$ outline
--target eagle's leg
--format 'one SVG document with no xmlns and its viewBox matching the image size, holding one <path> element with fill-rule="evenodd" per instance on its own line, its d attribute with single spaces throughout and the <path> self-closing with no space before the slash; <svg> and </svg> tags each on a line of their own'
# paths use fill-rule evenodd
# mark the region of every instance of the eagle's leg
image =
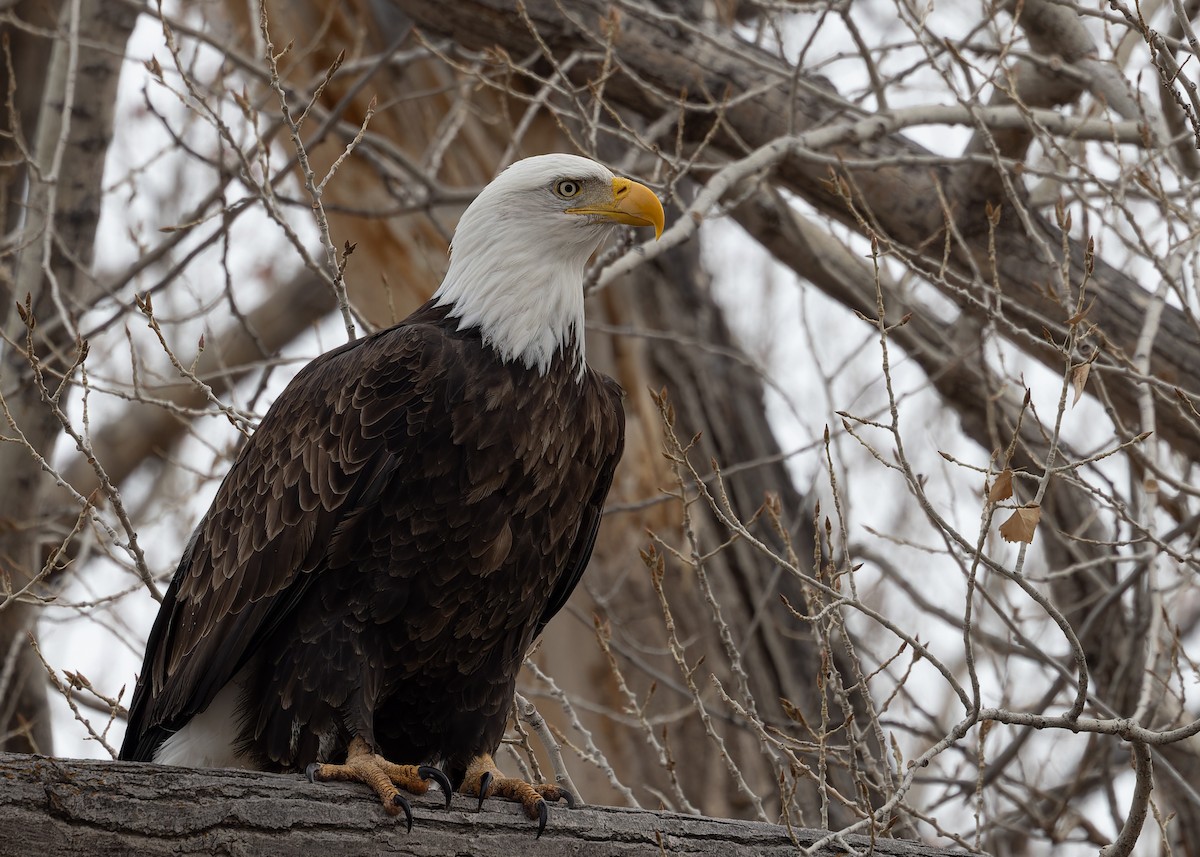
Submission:
<svg viewBox="0 0 1200 857">
<path fill-rule="evenodd" d="M 485 753 L 474 758 L 468 767 L 459 791 L 464 794 L 478 797 L 480 807 L 486 797 L 502 797 L 521 803 L 529 819 L 538 821 L 538 837 L 544 830 L 548 819 L 547 800 L 565 800 L 569 808 L 575 808 L 574 796 L 567 790 L 559 786 L 550 784 L 531 784 L 519 779 L 505 777 L 496 766 L 491 754 Z"/>
<path fill-rule="evenodd" d="M 426 765 L 401 765 L 393 763 L 373 752 L 365 740 L 356 735 L 349 745 L 346 762 L 340 765 L 316 763 L 310 764 L 306 770 L 310 781 L 357 781 L 370 786 L 380 798 L 386 811 L 393 816 L 403 811 L 406 817 L 408 830 L 411 831 L 413 820 L 410 804 L 399 789 L 418 795 L 426 794 L 430 781 L 436 782 L 444 793 L 448 808 L 452 791 L 450 781 L 440 769 Z"/>
</svg>

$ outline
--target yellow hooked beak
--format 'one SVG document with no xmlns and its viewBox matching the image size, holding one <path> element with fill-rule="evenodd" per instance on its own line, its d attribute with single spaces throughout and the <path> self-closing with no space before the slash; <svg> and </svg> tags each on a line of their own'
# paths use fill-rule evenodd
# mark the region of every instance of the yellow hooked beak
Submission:
<svg viewBox="0 0 1200 857">
<path fill-rule="evenodd" d="M 664 227 L 665 217 L 663 206 L 654 193 L 644 185 L 626 178 L 617 177 L 612 180 L 613 199 L 611 203 L 594 204 L 576 208 L 567 209 L 568 213 L 601 216 L 632 226 L 654 226 L 656 241 L 661 235 Z"/>
</svg>

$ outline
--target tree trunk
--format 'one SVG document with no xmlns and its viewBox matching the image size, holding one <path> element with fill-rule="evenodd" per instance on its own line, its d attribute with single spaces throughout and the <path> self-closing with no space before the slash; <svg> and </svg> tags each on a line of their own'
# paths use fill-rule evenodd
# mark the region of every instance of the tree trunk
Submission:
<svg viewBox="0 0 1200 857">
<path fill-rule="evenodd" d="M 77 353 L 73 323 L 96 295 L 89 271 L 100 208 L 100 185 L 112 124 L 120 66 L 137 14 L 133 6 L 101 0 L 82 0 L 74 21 L 66 3 L 57 23 L 57 36 L 50 51 L 41 51 L 41 40 L 34 39 L 13 83 L 18 90 L 42 87 L 42 99 L 30 152 L 37 169 L 14 170 L 6 184 L 6 214 L 12 215 L 22 173 L 26 178 L 21 247 L 15 257 L 13 282 L 0 292 L 0 324 L 7 340 L 0 344 L 0 387 L 9 420 L 5 434 L 20 434 L 21 442 L 0 443 L 0 471 L 5 477 L 5 490 L 0 493 L 0 573 L 18 590 L 46 575 L 47 550 L 64 535 L 54 527 L 62 502 L 51 502 L 51 483 L 33 452 L 45 459 L 51 458 L 62 429 L 47 400 L 59 383 L 55 375 L 67 369 Z M 37 617 L 36 600 L 14 601 L 0 612 L 0 748 L 52 750 L 43 666 L 26 641 Z M 36 379 L 24 348 L 32 347 L 43 366 L 44 384 Z M 16 304 L 27 306 L 36 329 L 17 316 Z M 45 58 L 47 65 L 37 70 L 35 61 Z"/>
</svg>

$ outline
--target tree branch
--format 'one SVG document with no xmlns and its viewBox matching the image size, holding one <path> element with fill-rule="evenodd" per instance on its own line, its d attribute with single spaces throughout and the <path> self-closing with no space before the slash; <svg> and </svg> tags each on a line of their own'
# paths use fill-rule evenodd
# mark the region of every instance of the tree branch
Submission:
<svg viewBox="0 0 1200 857">
<path fill-rule="evenodd" d="M 201 770 L 144 764 L 66 760 L 0 753 L 0 830 L 21 831 L 23 835 L 0 838 L 0 857 L 41 853 L 102 855 L 136 853 L 144 856 L 251 852 L 259 857 L 290 857 L 298 853 L 334 853 L 348 857 L 398 850 L 413 855 L 520 855 L 532 857 L 578 853 L 609 855 L 668 853 L 675 855 L 790 855 L 821 837 L 821 831 L 789 830 L 778 825 L 610 807 L 552 808 L 549 825 L 540 839 L 534 836 L 535 827 L 514 803 L 490 799 L 476 812 L 475 799 L 456 795 L 450 809 L 443 809 L 441 794 L 412 799 L 415 821 L 411 834 L 384 813 L 369 790 L 353 784 L 309 783 L 301 776 L 230 770 Z M 870 853 L 884 857 L 919 857 L 962 853 L 901 841 L 847 837 L 845 842 L 813 852 L 816 857 Z"/>
<path fill-rule="evenodd" d="M 1103 331 L 1103 356 L 1093 369 L 1093 378 L 1102 377 L 1119 415 L 1130 425 L 1137 425 L 1140 383 L 1127 372 L 1149 296 L 1135 280 L 1097 257 L 1090 279 L 1085 276 L 1085 241 L 1064 242 L 1059 226 L 1013 199 L 946 198 L 946 188 L 956 185 L 942 158 L 896 133 L 864 141 L 836 139 L 827 149 L 796 152 L 778 165 L 774 179 L 826 214 L 862 231 L 865 224 L 899 250 L 965 311 L 981 315 L 989 300 L 997 300 L 1012 327 L 1004 331 L 1017 345 L 1058 371 L 1062 355 L 1043 346 L 1043 328 L 1062 340 L 1074 300 L 1062 290 L 1088 280 L 1088 293 L 1096 299 L 1087 317 Z M 771 54 L 724 32 L 711 32 L 646 4 L 618 3 L 620 15 L 613 15 L 611 0 L 580 0 L 567 11 L 554 0 L 526 0 L 524 19 L 537 29 L 538 39 L 511 9 L 511 0 L 469 0 L 451 5 L 435 0 L 398 0 L 398 5 L 424 29 L 452 36 L 463 47 L 526 56 L 539 50 L 539 40 L 560 53 L 600 51 L 610 42 L 619 46 L 620 73 L 604 73 L 606 101 L 652 120 L 682 108 L 681 138 L 694 145 L 706 145 L 733 159 L 801 131 L 859 124 L 863 111 L 845 102 L 827 79 L 790 68 Z M 1151 360 L 1157 398 L 1163 404 L 1159 432 L 1179 454 L 1200 459 L 1200 437 L 1190 412 L 1176 395 L 1194 404 L 1198 397 L 1189 367 L 1200 365 L 1200 345 L 1185 311 L 1169 307 Z M 571 69 L 571 83 L 585 87 L 604 71 L 596 63 L 578 62 Z M 994 253 L 990 247 L 984 202 L 1002 206 L 1004 215 L 995 231 Z M 848 177 L 849 189 L 829 180 L 832 171 Z M 990 297 L 993 259 L 998 289 Z M 850 202 L 865 214 L 861 221 L 851 215 Z"/>
</svg>

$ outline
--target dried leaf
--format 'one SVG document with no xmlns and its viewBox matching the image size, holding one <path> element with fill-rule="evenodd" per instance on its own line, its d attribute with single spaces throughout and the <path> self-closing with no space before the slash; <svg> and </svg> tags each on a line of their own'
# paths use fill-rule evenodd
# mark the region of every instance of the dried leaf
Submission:
<svg viewBox="0 0 1200 857">
<path fill-rule="evenodd" d="M 782 709 L 787 717 L 801 725 L 807 727 L 807 724 L 801 709 L 789 700 L 781 696 L 779 699 Z"/>
<path fill-rule="evenodd" d="M 246 118 L 252 119 L 254 111 L 248 95 L 248 89 L 244 86 L 242 94 L 235 91 L 230 92 L 233 99 Z"/>
<path fill-rule="evenodd" d="M 1030 504 L 1015 510 L 1011 517 L 1000 526 L 999 531 L 1003 539 L 1010 542 L 1032 543 L 1036 527 L 1040 520 L 1041 513 L 1040 504 Z"/>
<path fill-rule="evenodd" d="M 1077 404 L 1083 394 L 1090 370 L 1090 363 L 1084 363 L 1074 367 L 1071 371 L 1071 383 L 1074 390 L 1074 397 L 1072 403 L 1072 407 Z"/>
<path fill-rule="evenodd" d="M 1013 471 L 1009 468 L 1007 468 L 998 475 L 988 491 L 987 498 L 988 503 L 995 503 L 1009 498 L 1013 496 L 1013 489 L 1012 485 L 1013 477 Z"/>
</svg>

